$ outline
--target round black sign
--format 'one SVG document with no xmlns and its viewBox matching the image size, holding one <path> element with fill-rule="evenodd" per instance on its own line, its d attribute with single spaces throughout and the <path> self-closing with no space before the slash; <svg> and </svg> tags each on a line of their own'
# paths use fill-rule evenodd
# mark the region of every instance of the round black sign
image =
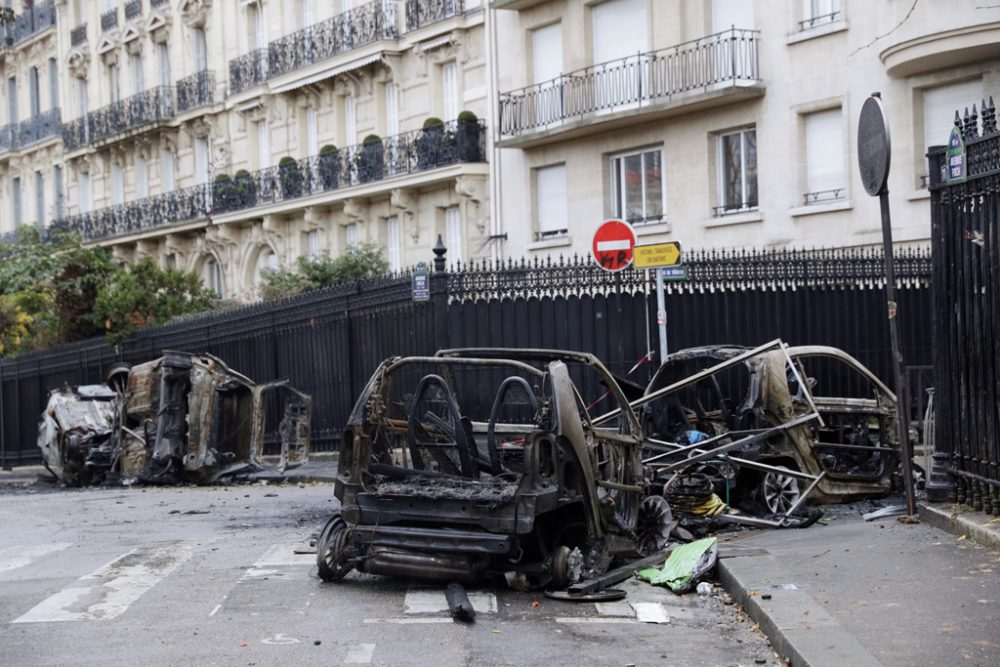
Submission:
<svg viewBox="0 0 1000 667">
<path fill-rule="evenodd" d="M 861 180 L 867 193 L 872 196 L 878 196 L 886 187 L 890 165 L 891 149 L 891 142 L 889 129 L 880 98 L 872 95 L 864 102 L 860 116 L 858 130 L 858 157 Z"/>
</svg>

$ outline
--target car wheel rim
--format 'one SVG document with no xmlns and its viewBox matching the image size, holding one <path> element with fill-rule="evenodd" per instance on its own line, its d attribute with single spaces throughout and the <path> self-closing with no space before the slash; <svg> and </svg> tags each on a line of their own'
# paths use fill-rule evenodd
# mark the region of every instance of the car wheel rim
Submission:
<svg viewBox="0 0 1000 667">
<path fill-rule="evenodd" d="M 799 499 L 800 493 L 797 480 L 789 475 L 769 473 L 765 477 L 763 490 L 764 500 L 769 511 L 773 514 L 785 514 Z"/>
</svg>

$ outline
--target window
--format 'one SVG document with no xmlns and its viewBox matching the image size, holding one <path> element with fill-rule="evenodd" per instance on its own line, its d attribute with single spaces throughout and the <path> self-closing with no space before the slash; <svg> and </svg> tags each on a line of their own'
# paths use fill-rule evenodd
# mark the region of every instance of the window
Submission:
<svg viewBox="0 0 1000 667">
<path fill-rule="evenodd" d="M 611 177 L 612 215 L 633 224 L 653 223 L 662 221 L 664 216 L 664 184 L 663 153 L 660 149 L 615 156 L 611 158 Z"/>
<path fill-rule="evenodd" d="M 132 76 L 132 85 L 134 94 L 139 94 L 145 90 L 143 66 L 143 61 L 140 54 L 131 54 L 129 58 L 130 68 Z"/>
<path fill-rule="evenodd" d="M 40 113 L 41 106 L 40 99 L 40 78 L 38 68 L 33 66 L 29 70 L 29 80 L 30 112 L 32 117 L 37 117 Z"/>
<path fill-rule="evenodd" d="M 399 116 L 399 106 L 398 99 L 399 85 L 396 83 L 388 83 L 385 87 L 386 125 L 386 133 L 390 136 L 398 135 L 400 133 Z"/>
<path fill-rule="evenodd" d="M 45 203 L 44 177 L 41 171 L 35 171 L 35 222 L 40 225 L 45 226 L 46 220 Z"/>
<path fill-rule="evenodd" d="M 157 46 L 157 58 L 158 62 L 160 87 L 168 87 L 172 85 L 171 76 L 171 71 L 168 44 L 160 42 Z"/>
<path fill-rule="evenodd" d="M 264 29 L 263 13 L 262 8 L 259 4 L 255 3 L 247 4 L 247 26 L 249 39 L 249 43 L 253 45 L 253 50 L 260 50 L 266 48 L 266 37 Z"/>
<path fill-rule="evenodd" d="M 567 194 L 565 166 L 564 164 L 535 169 L 536 190 L 537 240 L 565 236 L 568 231 L 568 223 Z"/>
<path fill-rule="evenodd" d="M 649 25 L 646 0 L 609 0 L 593 7 L 591 14 L 593 29 L 593 63 L 597 64 L 634 56 L 638 53 L 648 51 L 646 27 Z"/>
<path fill-rule="evenodd" d="M 87 213 L 91 212 L 93 208 L 92 187 L 91 180 L 89 172 L 80 172 L 79 177 L 79 203 L 81 213 Z"/>
<path fill-rule="evenodd" d="M 457 118 L 460 108 L 460 102 L 458 82 L 458 67 L 456 62 L 443 64 L 441 68 L 443 104 L 442 108 L 445 121 L 450 121 Z"/>
<path fill-rule="evenodd" d="M 532 59 L 532 79 L 535 84 L 550 82 L 563 74 L 563 45 L 562 26 L 560 22 L 531 31 Z"/>
<path fill-rule="evenodd" d="M 175 189 L 175 170 L 174 155 L 169 149 L 161 149 L 160 154 L 160 166 L 161 188 L 163 192 L 168 192 Z"/>
<path fill-rule="evenodd" d="M 107 66 L 107 79 L 109 95 L 112 103 L 120 101 L 120 92 L 118 67 L 116 63 L 112 63 Z"/>
<path fill-rule="evenodd" d="M 306 115 L 306 122 L 307 156 L 317 155 L 319 151 L 318 142 L 318 113 L 316 107 L 308 107 Z"/>
<path fill-rule="evenodd" d="M 314 0 L 299 0 L 300 7 L 301 27 L 303 28 L 307 28 L 313 25 L 314 21 L 314 12 L 315 14 Z"/>
<path fill-rule="evenodd" d="M 22 204 L 21 181 L 20 177 L 15 177 L 11 179 L 11 187 L 13 214 L 13 217 L 15 228 L 23 224 L 22 215 Z"/>
<path fill-rule="evenodd" d="M 192 36 L 194 47 L 194 56 L 195 71 L 200 72 L 208 69 L 207 56 L 207 48 L 205 31 L 201 28 L 194 28 L 192 32 Z"/>
<path fill-rule="evenodd" d="M 270 166 L 269 133 L 266 121 L 259 121 L 256 123 L 257 137 L 257 160 L 259 169 L 263 169 Z"/>
<path fill-rule="evenodd" d="M 734 27 L 738 29 L 754 29 L 754 22 L 753 3 L 746 0 L 713 0 L 713 32 L 717 33 L 729 30 Z"/>
<path fill-rule="evenodd" d="M 50 95 L 49 105 L 50 109 L 55 109 L 59 107 L 59 77 L 57 61 L 55 58 L 49 58 L 48 63 Z"/>
<path fill-rule="evenodd" d="M 120 165 L 112 162 L 111 171 L 111 183 L 112 205 L 120 205 L 124 203 L 124 177 L 123 170 Z"/>
<path fill-rule="evenodd" d="M 89 112 L 89 103 L 88 99 L 87 83 L 86 79 L 78 78 L 76 80 L 77 103 L 79 112 L 81 116 L 86 116 Z"/>
<path fill-rule="evenodd" d="M 357 246 L 360 240 L 360 229 L 358 223 L 350 223 L 345 228 L 345 247 L 350 248 Z"/>
<path fill-rule="evenodd" d="M 802 0 L 803 5 L 802 20 L 800 23 L 800 29 L 805 30 L 815 26 L 836 21 L 840 19 L 840 0 Z"/>
<path fill-rule="evenodd" d="M 264 247 L 259 251 L 256 264 L 254 280 L 255 286 L 260 286 L 263 282 L 264 271 L 273 271 L 278 269 L 279 265 L 277 256 L 270 247 Z"/>
<path fill-rule="evenodd" d="M 446 243 L 448 257 L 453 263 L 464 261 L 464 244 L 461 215 L 458 206 L 453 206 L 445 209 L 445 221 Z"/>
<path fill-rule="evenodd" d="M 953 127 L 956 110 L 963 118 L 965 109 L 971 109 L 972 105 L 980 103 L 983 95 L 983 86 L 981 79 L 970 80 L 923 90 L 923 110 L 924 146 L 914 151 L 920 167 L 920 173 L 924 174 L 922 186 L 927 187 L 927 162 L 924 156 L 928 147 L 936 145 L 946 145 Z"/>
<path fill-rule="evenodd" d="M 136 193 L 139 198 L 145 198 L 149 196 L 148 171 L 148 164 L 146 158 L 138 154 L 135 159 L 135 167 Z"/>
<path fill-rule="evenodd" d="M 718 136 L 718 154 L 717 161 L 718 167 L 719 205 L 716 209 L 716 214 L 723 215 L 728 213 L 752 209 L 758 207 L 757 176 L 756 136 L 755 128 L 749 128 Z"/>
<path fill-rule="evenodd" d="M 18 114 L 17 91 L 16 77 L 8 77 L 7 87 L 8 121 L 10 124 L 14 124 L 18 122 Z"/>
<path fill-rule="evenodd" d="M 167 269 L 177 269 L 177 257 L 176 253 L 168 253 L 165 258 L 165 264 Z"/>
<path fill-rule="evenodd" d="M 386 219 L 387 255 L 387 260 L 390 270 L 394 272 L 400 271 L 402 267 L 401 262 L 401 255 L 399 227 L 399 221 L 397 216 L 392 216 Z"/>
<path fill-rule="evenodd" d="M 53 169 L 53 176 L 55 195 L 55 219 L 63 219 L 65 215 L 65 195 L 63 179 L 63 169 L 61 165 L 56 165 Z"/>
<path fill-rule="evenodd" d="M 356 114 L 355 99 L 353 95 L 346 95 L 344 101 L 345 145 L 350 146 L 357 144 L 357 137 Z"/>
<path fill-rule="evenodd" d="M 804 198 L 806 204 L 844 198 L 846 183 L 844 157 L 843 126 L 842 111 L 838 108 L 805 115 L 806 154 L 807 170 L 807 191 Z"/>
<path fill-rule="evenodd" d="M 312 230 L 307 233 L 306 237 L 307 255 L 310 260 L 314 260 L 318 258 L 320 254 L 319 233 L 317 230 Z"/>
<path fill-rule="evenodd" d="M 209 181 L 209 142 L 207 138 L 196 138 L 194 147 L 195 149 L 195 176 L 197 184 L 207 184 Z"/>
<path fill-rule="evenodd" d="M 218 297 L 223 296 L 223 285 L 221 268 L 218 262 L 213 256 L 205 261 L 202 277 L 204 285 L 214 293 Z"/>
</svg>

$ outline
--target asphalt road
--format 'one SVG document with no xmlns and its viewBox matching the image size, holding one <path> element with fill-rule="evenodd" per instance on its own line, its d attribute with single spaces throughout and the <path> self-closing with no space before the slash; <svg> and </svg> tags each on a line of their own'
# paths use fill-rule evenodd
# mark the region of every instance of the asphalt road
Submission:
<svg viewBox="0 0 1000 667">
<path fill-rule="evenodd" d="M 324 584 L 315 575 L 314 556 L 294 553 L 337 507 L 330 485 L 256 486 L 66 490 L 55 488 L 0 488 L 0 665 L 342 665 L 603 665 L 735 665 L 780 664 L 763 637 L 742 613 L 716 598 L 680 597 L 637 581 L 626 582 L 627 601 L 604 606 L 548 600 L 539 593 L 517 593 L 497 585 L 470 594 L 480 614 L 475 625 L 461 625 L 450 620 L 441 587 L 422 587 L 405 581 L 353 573 L 340 584 Z M 667 614 L 669 623 L 639 622 L 636 611 Z"/>
</svg>

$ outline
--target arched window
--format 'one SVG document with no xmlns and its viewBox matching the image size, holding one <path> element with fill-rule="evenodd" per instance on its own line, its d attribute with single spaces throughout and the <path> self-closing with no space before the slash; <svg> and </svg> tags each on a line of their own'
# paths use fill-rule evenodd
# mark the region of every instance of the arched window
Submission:
<svg viewBox="0 0 1000 667">
<path fill-rule="evenodd" d="M 215 293 L 220 299 L 223 295 L 223 284 L 221 268 L 217 260 L 213 257 L 209 257 L 204 264 L 202 271 L 202 278 L 204 285 Z"/>
</svg>

